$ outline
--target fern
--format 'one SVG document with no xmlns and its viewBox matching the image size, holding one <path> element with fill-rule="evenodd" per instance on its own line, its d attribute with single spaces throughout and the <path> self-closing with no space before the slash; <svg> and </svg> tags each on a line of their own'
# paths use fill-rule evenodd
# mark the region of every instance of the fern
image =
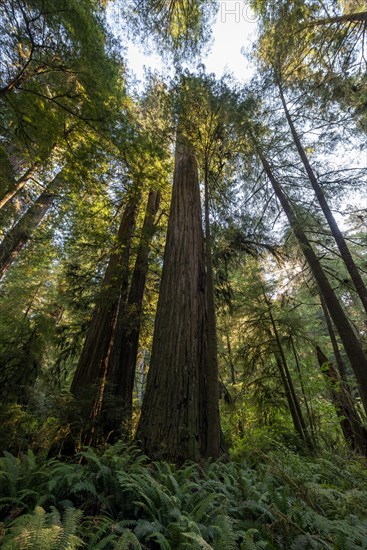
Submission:
<svg viewBox="0 0 367 550">
<path fill-rule="evenodd" d="M 194 533 L 183 533 L 184 536 L 191 541 L 190 546 L 188 547 L 193 548 L 199 548 L 203 550 L 213 550 L 213 547 L 205 541 L 201 535 Z M 194 542 L 194 547 L 193 545 Z"/>
<path fill-rule="evenodd" d="M 225 515 L 222 515 L 217 518 L 214 528 L 214 533 L 213 546 L 214 550 L 220 550 L 224 549 L 229 550 L 236 550 L 238 547 L 237 542 L 238 534 L 234 529 L 234 521 L 229 517 Z"/>
<path fill-rule="evenodd" d="M 3 541 L 3 550 L 74 550 L 78 548 L 83 544 L 80 538 L 75 535 L 75 531 L 79 522 L 81 515 L 81 511 L 73 509 L 67 510 L 61 522 L 59 513 L 54 510 L 51 514 L 46 514 L 45 510 L 40 507 L 36 507 L 33 513 L 24 515 L 14 520 L 8 532 Z"/>
<path fill-rule="evenodd" d="M 57 545 L 57 550 L 71 550 L 71 541 L 74 545 L 78 542 L 81 543 L 80 539 L 78 539 L 75 535 L 77 528 L 82 516 L 82 510 L 76 510 L 72 508 L 68 508 L 65 512 L 62 520 L 61 531 L 61 535 Z M 78 546 L 72 546 L 77 548 Z"/>
<path fill-rule="evenodd" d="M 142 546 L 134 533 L 130 530 L 126 529 L 119 539 L 115 542 L 114 546 L 114 550 L 142 550 Z"/>
<path fill-rule="evenodd" d="M 330 467 L 329 457 L 304 458 L 283 449 L 264 456 L 256 468 L 245 463 L 209 463 L 201 467 L 190 463 L 179 469 L 164 462 L 149 463 L 136 449 L 118 443 L 101 454 L 87 447 L 77 457 L 81 463 L 63 463 L 57 460 L 42 460 L 30 452 L 18 458 L 6 453 L 0 461 L 0 486 L 2 493 L 0 504 L 5 519 L 0 532 L 0 544 L 2 548 L 69 550 L 83 545 L 90 550 L 112 550 L 116 548 L 157 548 L 183 550 L 210 548 L 214 550 L 298 548 L 352 550 L 367 548 L 367 530 L 365 504 L 367 497 L 367 476 L 361 466 L 336 459 L 337 466 Z M 60 516 L 60 508 L 65 510 Z"/>
<path fill-rule="evenodd" d="M 267 546 L 265 542 L 260 540 L 259 541 L 255 541 L 255 537 L 259 536 L 260 534 L 258 530 L 256 529 L 249 529 L 243 536 L 243 540 L 241 546 L 241 550 L 258 550 L 262 548 L 266 548 Z"/>
</svg>

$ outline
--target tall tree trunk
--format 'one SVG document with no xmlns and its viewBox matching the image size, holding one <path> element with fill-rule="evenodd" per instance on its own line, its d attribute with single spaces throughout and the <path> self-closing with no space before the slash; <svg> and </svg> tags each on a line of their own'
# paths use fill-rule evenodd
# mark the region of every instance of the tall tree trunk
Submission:
<svg viewBox="0 0 367 550">
<path fill-rule="evenodd" d="M 7 203 L 10 200 L 17 194 L 34 175 L 41 163 L 36 162 L 21 176 L 14 182 L 14 187 L 5 193 L 0 199 L 0 209 L 2 209 Z"/>
<path fill-rule="evenodd" d="M 362 23 L 367 24 L 367 11 L 362 12 L 352 13 L 346 13 L 340 16 L 328 17 L 311 21 L 304 26 L 304 28 L 308 27 L 329 25 L 336 23 Z"/>
<path fill-rule="evenodd" d="M 291 206 L 289 201 L 277 180 L 268 162 L 259 147 L 256 148 L 260 159 L 271 184 L 278 199 L 287 217 L 291 227 L 314 277 L 320 292 L 327 304 L 331 316 L 337 329 L 350 362 L 352 368 L 356 376 L 365 410 L 367 413 L 367 359 L 350 323 L 319 261 Z M 256 142 L 255 138 L 251 136 L 254 141 L 255 146 Z"/>
<path fill-rule="evenodd" d="M 275 355 L 277 364 L 286 394 L 286 396 L 295 428 L 300 437 L 311 450 L 313 445 L 308 433 L 307 427 L 305 422 L 289 369 L 274 317 L 271 310 L 271 304 L 269 299 L 266 294 L 264 287 L 263 289 L 263 295 L 267 308 L 273 332 L 269 331 L 272 338 L 275 338 L 276 345 L 278 349 Z"/>
<path fill-rule="evenodd" d="M 83 348 L 71 386 L 71 392 L 84 402 L 83 414 L 86 426 L 85 432 L 89 435 L 95 428 L 94 423 L 101 410 L 108 361 L 112 345 L 112 337 L 116 322 L 119 297 L 127 291 L 128 283 L 130 250 L 140 192 L 135 189 L 130 196 L 127 204 L 123 213 L 117 237 L 117 246 L 110 257 L 100 292 L 87 333 Z"/>
<path fill-rule="evenodd" d="M 18 193 L 37 172 L 42 165 L 42 161 L 38 160 L 33 162 L 29 168 L 20 176 L 14 182 L 14 186 L 6 192 L 0 197 L 0 210 Z M 64 131 L 63 137 L 65 138 L 77 127 L 77 123 L 72 125 Z M 52 153 L 55 149 L 58 143 L 52 143 L 47 153 L 47 158 L 50 158 Z"/>
<path fill-rule="evenodd" d="M 335 407 L 337 415 L 340 419 L 341 428 L 347 443 L 352 449 L 366 455 L 367 451 L 367 432 L 361 423 L 350 396 L 346 390 L 335 368 L 322 351 L 319 346 L 316 346 L 316 352 L 320 368 L 324 376 L 328 383 L 331 399 Z"/>
<path fill-rule="evenodd" d="M 206 161 L 204 173 L 204 204 L 205 226 L 205 252 L 207 320 L 208 346 L 207 377 L 206 383 L 207 387 L 208 413 L 208 445 L 207 452 L 209 456 L 215 456 L 218 448 L 222 447 L 223 452 L 225 452 L 225 447 L 223 435 L 217 429 L 217 420 L 219 417 L 219 376 L 217 352 L 217 341 L 216 318 L 214 290 L 214 282 L 212 258 L 212 250 L 210 224 L 209 191 L 209 170 Z"/>
<path fill-rule="evenodd" d="M 225 330 L 225 334 L 227 350 L 228 359 L 229 367 L 230 367 L 231 381 L 232 385 L 236 385 L 236 372 L 235 365 L 233 361 L 231 344 L 228 327 L 226 325 Z"/>
<path fill-rule="evenodd" d="M 336 363 L 341 379 L 346 386 L 349 393 L 350 391 L 348 385 L 347 377 L 346 368 L 341 355 L 334 329 L 327 306 L 324 299 L 320 293 L 320 301 L 326 324 L 332 346 Z"/>
<path fill-rule="evenodd" d="M 358 424 L 362 424 L 360 417 L 360 412 L 355 405 L 352 395 L 350 386 L 348 382 L 346 369 L 339 347 L 335 333 L 333 325 L 328 309 L 322 296 L 320 296 L 320 300 L 326 323 L 330 339 L 332 346 L 336 364 L 340 379 L 340 383 L 343 388 L 343 394 L 348 397 L 349 406 L 352 410 L 351 416 L 357 420 Z"/>
<path fill-rule="evenodd" d="M 307 445 L 305 434 L 305 432 L 301 423 L 300 419 L 289 385 L 284 369 L 284 365 L 279 352 L 274 354 L 279 373 L 281 378 L 287 401 L 289 411 L 291 415 L 295 431 L 296 431 L 303 443 Z"/>
<path fill-rule="evenodd" d="M 28 209 L 22 217 L 9 231 L 5 236 L 0 245 L 0 278 L 3 276 L 18 256 L 20 252 L 28 242 L 36 229 L 39 225 L 54 202 L 62 183 L 62 175 L 60 171 L 52 181 L 33 204 Z"/>
<path fill-rule="evenodd" d="M 290 335 L 290 341 L 293 353 L 295 359 L 295 363 L 299 378 L 303 397 L 305 406 L 307 413 L 308 419 L 313 441 L 316 443 L 317 441 L 317 436 L 312 414 L 311 413 L 311 408 L 309 404 L 305 389 L 304 382 L 301 369 L 298 355 L 292 335 Z"/>
<path fill-rule="evenodd" d="M 150 191 L 146 211 L 129 292 L 127 297 L 125 292 L 120 297 L 120 301 L 113 341 L 107 372 L 107 399 L 112 396 L 111 403 L 115 410 L 114 417 L 115 425 L 110 425 L 111 441 L 121 434 L 130 435 L 132 408 L 132 402 L 140 329 L 142 319 L 143 299 L 149 264 L 149 255 L 151 242 L 155 229 L 155 218 L 159 208 L 160 200 L 160 191 Z M 107 411 L 109 406 L 107 402 Z"/>
<path fill-rule="evenodd" d="M 321 208 L 324 214 L 332 234 L 336 242 L 342 258 L 367 315 L 367 288 L 363 281 L 359 271 L 355 264 L 346 242 L 341 232 L 330 208 L 325 197 L 322 187 L 321 187 L 309 161 L 298 134 L 289 111 L 287 105 L 281 84 L 279 84 L 279 90 L 282 103 L 284 110 L 297 150 L 307 173 L 309 179 Z"/>
<path fill-rule="evenodd" d="M 210 363 L 208 354 L 207 305 L 205 258 L 197 163 L 192 147 L 178 131 L 176 144 L 175 167 L 171 205 L 160 290 L 155 325 L 151 361 L 137 434 L 145 453 L 154 458 L 165 458 L 180 463 L 189 460 L 197 461 L 206 457 L 218 458 L 220 454 L 220 417 L 212 418 L 212 411 L 208 403 L 208 367 Z M 214 448 L 210 437 L 214 437 L 216 444 Z"/>
</svg>

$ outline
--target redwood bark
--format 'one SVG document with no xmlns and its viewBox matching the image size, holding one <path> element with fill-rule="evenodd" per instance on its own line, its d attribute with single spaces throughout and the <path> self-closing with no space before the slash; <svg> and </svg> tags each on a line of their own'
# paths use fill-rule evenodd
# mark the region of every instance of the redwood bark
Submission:
<svg viewBox="0 0 367 550">
<path fill-rule="evenodd" d="M 144 292 L 149 264 L 149 255 L 151 242 L 155 229 L 155 219 L 160 203 L 160 191 L 151 191 L 148 198 L 146 212 L 129 292 L 126 301 L 126 291 L 120 297 L 120 301 L 107 375 L 107 383 L 109 387 L 108 395 L 113 397 L 112 404 L 117 410 L 115 414 L 115 425 L 111 427 L 111 441 L 121 434 L 130 435 L 132 408 L 132 399 L 134 384 L 140 329 L 142 318 Z"/>
<path fill-rule="evenodd" d="M 326 199 L 323 191 L 313 170 L 296 129 L 289 111 L 287 105 L 281 84 L 279 84 L 279 91 L 283 107 L 296 147 L 316 196 L 340 252 L 342 258 L 350 276 L 367 315 L 367 289 L 356 266 L 343 235 L 340 230 Z"/>
<path fill-rule="evenodd" d="M 5 236 L 0 245 L 0 278 L 3 277 L 11 265 L 16 259 L 21 251 L 28 242 L 39 225 L 54 202 L 58 191 L 62 183 L 62 176 L 60 171 L 52 181 L 33 204 L 31 205 L 22 217 L 9 231 Z"/>
<path fill-rule="evenodd" d="M 102 403 L 108 359 L 111 349 L 112 337 L 115 326 L 119 297 L 126 291 L 128 283 L 128 272 L 131 241 L 135 226 L 138 198 L 138 193 L 135 193 L 129 200 L 123 213 L 117 237 L 117 245 L 110 258 L 99 295 L 87 333 L 83 348 L 71 386 L 71 392 L 78 397 L 87 397 L 87 408 L 86 417 L 89 413 L 92 419 L 100 413 Z"/>
<path fill-rule="evenodd" d="M 289 202 L 279 183 L 274 175 L 270 166 L 259 148 L 257 148 L 257 152 L 276 195 L 286 215 L 316 282 L 320 293 L 323 297 L 327 305 L 332 318 L 339 334 L 353 370 L 356 376 L 360 389 L 360 393 L 364 406 L 365 411 L 367 412 L 367 359 L 350 323 L 320 263 Z"/>
<path fill-rule="evenodd" d="M 144 452 L 153 458 L 164 458 L 179 463 L 189 460 L 196 461 L 210 457 L 217 458 L 221 455 L 219 414 L 215 419 L 208 401 L 208 373 L 209 365 L 207 320 L 208 315 L 206 285 L 205 258 L 197 163 L 192 146 L 178 133 L 176 144 L 175 167 L 171 205 L 163 268 L 155 325 L 151 361 L 137 434 Z M 217 443 L 214 447 L 210 437 Z"/>
</svg>

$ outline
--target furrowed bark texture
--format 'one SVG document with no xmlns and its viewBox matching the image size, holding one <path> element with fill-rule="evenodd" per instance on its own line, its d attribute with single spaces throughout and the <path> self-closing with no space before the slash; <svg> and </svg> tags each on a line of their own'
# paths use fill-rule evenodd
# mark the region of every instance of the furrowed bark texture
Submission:
<svg viewBox="0 0 367 550">
<path fill-rule="evenodd" d="M 155 219 L 160 203 L 160 191 L 151 191 L 148 198 L 147 207 L 129 292 L 126 302 L 126 293 L 120 297 L 120 301 L 113 343 L 107 373 L 108 395 L 113 396 L 112 404 L 117 410 L 116 426 L 111 426 L 111 440 L 115 438 L 122 433 L 129 436 L 132 413 L 132 399 L 134 384 L 137 355 L 142 314 L 144 293 L 149 264 L 150 245 L 155 231 Z"/>
<path fill-rule="evenodd" d="M 153 458 L 165 458 L 179 463 L 189 460 L 197 461 L 210 456 L 217 459 L 220 455 L 220 428 L 219 415 L 213 419 L 212 409 L 208 404 L 208 344 L 205 258 L 197 164 L 192 147 L 178 134 L 176 146 L 175 167 L 171 207 L 168 228 L 161 285 L 156 317 L 151 362 L 137 435 L 146 454 Z M 215 448 L 210 440 L 215 430 Z"/>
<path fill-rule="evenodd" d="M 102 286 L 101 292 L 94 310 L 77 368 L 71 386 L 71 392 L 76 396 L 80 396 L 94 386 L 102 400 L 104 379 L 108 362 L 108 357 L 111 350 L 112 338 L 120 295 L 127 291 L 128 279 L 128 270 L 131 241 L 135 226 L 135 221 L 137 206 L 137 199 L 131 198 L 124 210 L 117 237 L 117 248 L 111 255 Z"/>
</svg>

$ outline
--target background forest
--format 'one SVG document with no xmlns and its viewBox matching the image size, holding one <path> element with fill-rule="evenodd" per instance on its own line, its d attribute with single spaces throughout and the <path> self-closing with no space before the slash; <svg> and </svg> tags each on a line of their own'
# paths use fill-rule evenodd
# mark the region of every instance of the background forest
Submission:
<svg viewBox="0 0 367 550">
<path fill-rule="evenodd" d="M 258 29 L 247 58 L 254 65 L 253 75 L 243 84 L 229 73 L 220 78 L 206 72 L 204 55 L 210 45 L 214 20 L 224 2 L 193 0 L 1 0 L 0 5 L 0 451 L 0 546 L 5 549 L 242 549 L 367 549 L 367 236 L 366 171 L 367 91 L 366 63 L 367 3 L 361 0 L 248 0 L 242 9 L 251 9 Z M 136 87 L 125 58 L 127 43 L 132 40 L 161 56 L 167 70 L 147 71 L 144 83 Z"/>
</svg>

